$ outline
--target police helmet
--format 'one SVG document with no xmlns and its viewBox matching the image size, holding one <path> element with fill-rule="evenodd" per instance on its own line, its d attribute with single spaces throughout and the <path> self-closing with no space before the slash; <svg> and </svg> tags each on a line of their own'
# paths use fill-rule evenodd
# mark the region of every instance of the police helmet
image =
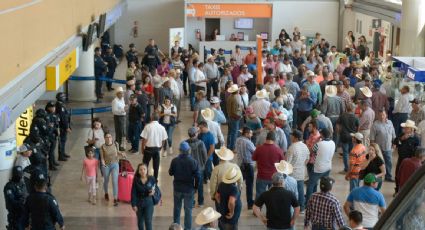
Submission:
<svg viewBox="0 0 425 230">
<path fill-rule="evenodd" d="M 55 102 L 51 101 L 49 101 L 46 105 L 46 110 L 48 108 L 55 107 L 56 106 Z"/>
<path fill-rule="evenodd" d="M 61 92 L 59 92 L 58 94 L 57 92 L 56 99 L 59 101 L 64 102 L 66 98 L 66 97 L 65 93 Z"/>
<path fill-rule="evenodd" d="M 42 173 L 41 173 L 37 175 L 36 176 L 36 177 L 34 181 L 35 182 L 35 186 L 40 188 L 41 187 L 45 186 L 47 183 L 47 176 Z"/>
<path fill-rule="evenodd" d="M 23 175 L 23 168 L 20 166 L 15 166 L 12 171 L 12 181 L 17 182 L 18 182 L 22 179 Z"/>
<path fill-rule="evenodd" d="M 36 117 L 42 117 L 43 118 L 47 116 L 47 114 L 45 110 L 43 109 L 38 109 L 35 114 L 36 114 Z"/>
</svg>

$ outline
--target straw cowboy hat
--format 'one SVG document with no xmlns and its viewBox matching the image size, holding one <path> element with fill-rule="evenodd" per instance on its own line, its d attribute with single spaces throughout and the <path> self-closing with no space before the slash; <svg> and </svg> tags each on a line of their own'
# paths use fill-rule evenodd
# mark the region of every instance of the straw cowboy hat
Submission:
<svg viewBox="0 0 425 230">
<path fill-rule="evenodd" d="M 238 91 L 239 89 L 238 85 L 237 84 L 233 84 L 232 86 L 227 89 L 228 94 L 229 93 L 233 93 Z"/>
<path fill-rule="evenodd" d="M 120 85 L 120 87 L 117 87 L 115 91 L 115 94 L 121 93 L 125 91 L 123 89 Z"/>
<path fill-rule="evenodd" d="M 229 168 L 223 176 L 222 181 L 222 182 L 226 184 L 230 184 L 234 183 L 240 179 L 242 175 L 242 174 L 238 167 L 236 166 Z"/>
<path fill-rule="evenodd" d="M 264 98 L 268 98 L 269 96 L 268 92 L 264 89 L 257 91 L 256 94 L 256 98 L 259 99 Z"/>
<path fill-rule="evenodd" d="M 370 87 L 361 87 L 360 90 L 365 96 L 369 98 L 372 97 L 372 91 L 368 88 Z"/>
<path fill-rule="evenodd" d="M 354 97 L 356 92 L 355 93 L 355 88 L 351 87 L 350 86 L 347 90 L 347 91 L 351 97 Z"/>
<path fill-rule="evenodd" d="M 274 163 L 276 170 L 280 173 L 287 175 L 292 174 L 293 170 L 293 166 L 291 164 L 284 160 L 282 160 L 278 163 Z"/>
<path fill-rule="evenodd" d="M 406 128 L 410 128 L 417 129 L 416 125 L 415 127 L 415 122 L 411 120 L 406 120 L 406 121 L 405 123 L 401 123 L 401 127 Z"/>
<path fill-rule="evenodd" d="M 201 225 L 201 226 L 215 221 L 221 217 L 221 214 L 216 211 L 211 207 L 208 207 L 204 209 L 196 216 L 195 222 L 197 225 Z"/>
<path fill-rule="evenodd" d="M 208 60 L 212 58 L 214 58 L 214 56 L 210 54 L 208 54 L 206 59 Z"/>
<path fill-rule="evenodd" d="M 222 160 L 229 161 L 227 160 L 232 160 L 234 157 L 234 153 L 229 149 L 224 146 L 222 146 L 219 150 L 215 150 L 215 152 L 220 159 Z"/>
<path fill-rule="evenodd" d="M 337 87 L 333 85 L 327 85 L 325 88 L 325 92 L 328 97 L 333 97 L 337 95 Z"/>
<path fill-rule="evenodd" d="M 215 114 L 213 110 L 209 108 L 208 108 L 201 110 L 201 114 L 204 119 L 210 121 L 212 121 L 214 118 Z"/>
<path fill-rule="evenodd" d="M 362 141 L 364 137 L 362 133 L 356 132 L 358 133 L 350 133 L 350 137 L 351 136 L 360 141 Z"/>
</svg>

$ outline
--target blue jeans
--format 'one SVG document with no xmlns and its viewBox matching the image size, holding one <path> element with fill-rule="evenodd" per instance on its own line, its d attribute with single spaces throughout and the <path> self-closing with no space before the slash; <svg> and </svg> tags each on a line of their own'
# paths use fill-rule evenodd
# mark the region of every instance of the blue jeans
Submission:
<svg viewBox="0 0 425 230">
<path fill-rule="evenodd" d="M 300 205 L 300 211 L 304 211 L 305 207 L 305 203 L 303 202 L 305 202 L 304 191 L 304 180 L 300 180 L 298 181 L 297 182 L 298 197 L 298 201 Z"/>
<path fill-rule="evenodd" d="M 391 174 L 392 166 L 392 150 L 388 150 L 386 151 L 382 151 L 383 156 L 385 164 L 386 172 L 385 179 L 392 179 L 392 172 Z"/>
<path fill-rule="evenodd" d="M 350 192 L 354 189 L 358 187 L 359 187 L 359 179 L 350 179 Z"/>
<path fill-rule="evenodd" d="M 353 147 L 353 143 L 351 142 L 347 143 L 341 142 L 342 146 L 343 153 L 343 157 L 344 171 L 347 172 L 348 168 L 349 153 L 350 153 Z"/>
<path fill-rule="evenodd" d="M 118 182 L 119 166 L 117 162 L 115 163 L 109 164 L 102 168 L 104 177 L 104 185 L 103 185 L 105 194 L 106 193 L 108 193 L 109 178 L 112 173 L 112 176 L 113 194 L 114 199 L 117 199 L 118 187 Z"/>
<path fill-rule="evenodd" d="M 240 119 L 236 119 L 230 118 L 228 120 L 228 131 L 227 144 L 227 148 L 231 150 L 233 150 L 234 149 L 237 136 L 239 129 Z"/>
<path fill-rule="evenodd" d="M 204 205 L 204 201 L 203 186 L 203 177 L 204 179 L 203 171 L 201 170 L 199 170 L 198 181 L 198 186 L 197 190 L 198 196 L 198 204 L 200 205 Z"/>
<path fill-rule="evenodd" d="M 195 93 L 196 85 L 191 83 L 189 88 L 190 92 L 189 90 L 190 102 L 191 110 L 193 110 L 195 105 Z"/>
<path fill-rule="evenodd" d="M 243 177 L 243 178 L 245 181 L 246 187 L 247 205 L 248 207 L 252 207 L 254 203 L 253 196 L 253 192 L 254 172 L 254 166 L 249 163 L 242 163 L 241 167 L 240 167 Z"/>
<path fill-rule="evenodd" d="M 259 179 L 257 177 L 256 184 L 256 199 L 264 192 L 268 190 L 272 185 L 272 183 L 271 181 Z"/>
<path fill-rule="evenodd" d="M 142 125 L 141 121 L 139 121 L 135 122 L 129 123 L 129 133 L 128 133 L 130 140 L 132 148 L 132 150 L 139 150 L 139 146 L 141 130 L 142 130 Z"/>
<path fill-rule="evenodd" d="M 184 204 L 184 230 L 191 230 L 192 220 L 192 208 L 194 196 L 194 192 L 184 193 L 174 191 L 174 205 L 173 218 L 173 222 L 176 223 L 180 224 L 180 217 L 182 205 L 183 202 Z"/>
<path fill-rule="evenodd" d="M 210 156 L 207 160 L 205 165 L 203 179 L 208 180 L 211 178 L 211 174 L 213 169 L 212 166 L 212 156 Z"/>
<path fill-rule="evenodd" d="M 167 141 L 168 145 L 168 147 L 172 147 L 172 141 L 173 133 L 175 126 L 174 124 L 163 124 L 164 127 L 167 133 L 168 137 Z"/>
<path fill-rule="evenodd" d="M 138 225 L 139 230 L 144 230 L 146 227 L 146 230 L 152 230 L 152 221 L 154 209 L 153 201 L 149 204 L 144 204 L 143 207 L 139 206 L 138 209 L 137 213 Z"/>
<path fill-rule="evenodd" d="M 330 172 L 330 170 L 327 171 L 323 173 L 318 173 L 314 172 L 314 168 L 310 175 L 307 186 L 306 199 L 306 204 L 307 204 L 310 197 L 313 193 L 317 191 L 317 185 L 321 177 L 328 176 L 329 176 Z"/>
</svg>

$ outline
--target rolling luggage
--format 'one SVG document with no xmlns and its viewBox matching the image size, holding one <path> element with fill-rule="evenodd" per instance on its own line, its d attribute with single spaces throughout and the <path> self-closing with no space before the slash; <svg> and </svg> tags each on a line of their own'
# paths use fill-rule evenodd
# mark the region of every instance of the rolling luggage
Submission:
<svg viewBox="0 0 425 230">
<path fill-rule="evenodd" d="M 124 172 L 126 173 L 121 173 L 119 174 L 118 183 L 118 200 L 122 202 L 130 202 L 131 200 L 131 191 L 134 177 L 134 173 L 132 172 Z"/>
<path fill-rule="evenodd" d="M 120 159 L 119 162 L 119 173 L 121 174 L 125 172 L 134 172 L 134 168 L 132 166 L 129 160 L 125 159 Z"/>
</svg>

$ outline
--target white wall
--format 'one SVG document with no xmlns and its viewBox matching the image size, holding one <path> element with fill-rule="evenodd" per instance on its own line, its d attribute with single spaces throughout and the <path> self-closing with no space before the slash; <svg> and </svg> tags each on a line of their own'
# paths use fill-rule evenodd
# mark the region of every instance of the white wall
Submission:
<svg viewBox="0 0 425 230">
<path fill-rule="evenodd" d="M 169 34 L 169 28 L 184 27 L 184 0 L 127 0 L 128 4 L 128 10 L 126 14 L 121 17 L 119 21 L 115 24 L 114 29 L 115 40 L 114 43 L 123 45 L 126 52 L 130 43 L 135 43 L 137 50 L 142 51 L 147 44 L 147 40 L 150 38 L 154 38 L 162 51 L 168 53 L 169 45 L 168 46 Z M 138 38 L 131 37 L 131 33 L 133 26 L 133 22 L 137 20 L 138 22 Z"/>
<path fill-rule="evenodd" d="M 186 32 L 185 37 L 187 44 L 192 44 L 195 49 L 198 49 L 199 47 L 199 40 L 196 39 L 196 32 L 195 34 L 196 29 L 199 29 L 201 34 L 202 41 L 205 41 L 205 19 L 203 18 L 187 18 L 186 25 Z"/>
<path fill-rule="evenodd" d="M 299 27 L 302 35 L 307 36 L 314 36 L 316 32 L 320 32 L 323 38 L 327 39 L 332 44 L 337 44 L 338 34 L 339 6 L 339 1 L 306 1 L 300 0 L 298 1 L 285 1 L 273 2 L 273 13 L 272 26 L 271 30 L 273 39 L 277 39 L 281 29 L 285 29 L 291 36 L 295 26 Z"/>
</svg>

